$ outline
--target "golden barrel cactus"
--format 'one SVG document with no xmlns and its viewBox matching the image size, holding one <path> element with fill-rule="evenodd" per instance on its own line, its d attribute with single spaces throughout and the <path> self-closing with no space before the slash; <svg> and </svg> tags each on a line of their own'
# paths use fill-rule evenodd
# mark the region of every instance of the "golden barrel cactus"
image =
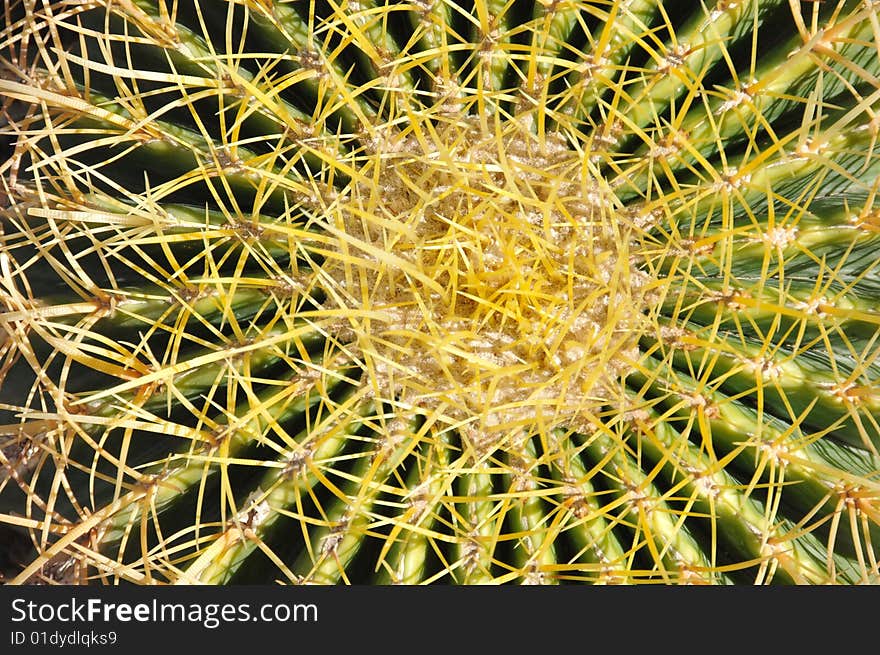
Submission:
<svg viewBox="0 0 880 655">
<path fill-rule="evenodd" d="M 20 545 L 8 581 L 86 583 L 572 583 L 853 584 L 879 581 L 880 469 L 880 20 L 877 0 L 724 0 L 702 3 L 626 0 L 6 0 L 1 59 L 2 132 L 11 146 L 0 169 L 3 199 L 0 250 L 0 524 Z"/>
</svg>

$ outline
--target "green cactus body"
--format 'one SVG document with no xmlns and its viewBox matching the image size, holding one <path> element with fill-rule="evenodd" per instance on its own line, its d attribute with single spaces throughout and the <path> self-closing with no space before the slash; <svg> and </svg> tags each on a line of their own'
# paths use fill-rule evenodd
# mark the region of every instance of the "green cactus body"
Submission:
<svg viewBox="0 0 880 655">
<path fill-rule="evenodd" d="M 880 56 L 875 1 L 670 3 L 654 0 L 180 0 L 7 0 L 0 87 L 11 154 L 3 163 L 0 256 L 0 523 L 30 544 L 11 582 L 413 584 L 559 583 L 848 584 L 877 582 L 880 535 L 880 203 Z"/>
</svg>

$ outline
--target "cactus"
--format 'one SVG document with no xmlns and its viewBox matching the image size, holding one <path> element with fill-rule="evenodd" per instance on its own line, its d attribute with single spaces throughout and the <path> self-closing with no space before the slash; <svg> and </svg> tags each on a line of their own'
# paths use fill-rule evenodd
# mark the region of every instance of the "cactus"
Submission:
<svg viewBox="0 0 880 655">
<path fill-rule="evenodd" d="M 855 584 L 880 580 L 880 205 L 876 201 L 880 163 L 880 25 L 874 0 L 666 2 L 654 0 L 6 0 L 2 61 L 3 132 L 14 145 L 0 170 L 3 199 L 0 251 L 0 525 L 24 540 L 11 583 L 180 584 L 590 583 Z"/>
</svg>

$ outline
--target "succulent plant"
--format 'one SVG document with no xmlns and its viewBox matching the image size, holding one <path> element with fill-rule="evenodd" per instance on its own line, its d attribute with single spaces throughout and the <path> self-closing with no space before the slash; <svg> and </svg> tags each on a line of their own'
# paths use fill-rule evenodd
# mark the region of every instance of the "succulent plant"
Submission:
<svg viewBox="0 0 880 655">
<path fill-rule="evenodd" d="M 12 582 L 163 583 L 872 583 L 880 579 L 880 202 L 880 19 L 875 1 L 413 0 L 6 0 L 2 59 L 3 133 L 13 142 L 2 175 L 0 523 L 28 539 Z"/>
</svg>

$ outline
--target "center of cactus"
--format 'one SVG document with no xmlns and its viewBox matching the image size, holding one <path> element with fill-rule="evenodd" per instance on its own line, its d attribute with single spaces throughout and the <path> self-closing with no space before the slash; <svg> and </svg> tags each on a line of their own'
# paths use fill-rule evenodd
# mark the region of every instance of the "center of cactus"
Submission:
<svg viewBox="0 0 880 655">
<path fill-rule="evenodd" d="M 487 124 L 459 118 L 379 135 L 361 157 L 356 176 L 331 213 L 328 229 L 340 242 L 322 269 L 335 281 L 330 296 L 346 310 L 364 366 L 382 397 L 422 410 L 429 409 L 452 425 L 470 419 L 480 434 L 506 433 L 562 424 L 576 426 L 586 414 L 615 397 L 622 373 L 638 355 L 637 342 L 649 305 L 648 276 L 640 270 L 640 229 L 583 154 L 575 151 L 562 133 L 536 134 L 515 120 Z"/>
</svg>

